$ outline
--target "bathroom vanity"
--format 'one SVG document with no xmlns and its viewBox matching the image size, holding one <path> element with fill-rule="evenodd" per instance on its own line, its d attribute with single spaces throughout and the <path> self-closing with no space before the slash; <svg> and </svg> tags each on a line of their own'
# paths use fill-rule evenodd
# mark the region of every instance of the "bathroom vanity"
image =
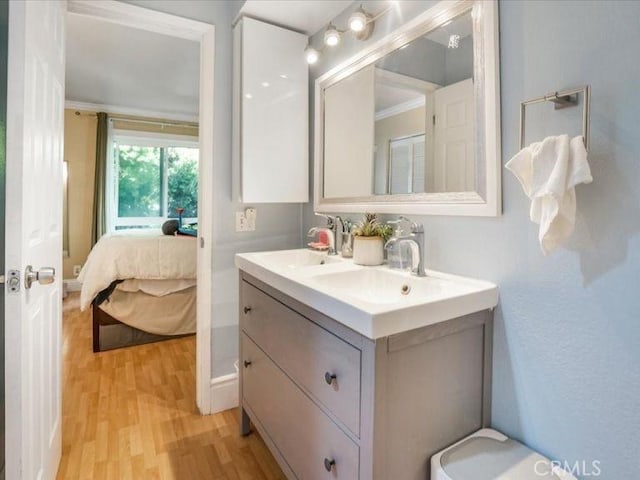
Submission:
<svg viewBox="0 0 640 480">
<path fill-rule="evenodd" d="M 242 254 L 235 256 L 240 272 L 240 388 L 242 434 L 250 434 L 251 424 L 259 431 L 288 478 L 313 479 L 425 480 L 429 476 L 429 458 L 436 452 L 475 431 L 490 424 L 492 309 L 497 303 L 497 288 L 490 283 L 428 271 L 428 277 L 420 278 L 383 267 L 360 267 L 345 259 L 304 250 Z"/>
</svg>

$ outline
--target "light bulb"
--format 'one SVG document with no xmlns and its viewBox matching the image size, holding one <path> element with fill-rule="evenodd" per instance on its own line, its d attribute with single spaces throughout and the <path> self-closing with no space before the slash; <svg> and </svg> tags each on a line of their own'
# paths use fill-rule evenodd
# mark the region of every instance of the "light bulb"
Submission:
<svg viewBox="0 0 640 480">
<path fill-rule="evenodd" d="M 305 51 L 305 57 L 308 64 L 315 64 L 318 60 L 320 55 L 318 51 L 313 48 L 309 46 Z"/>
<path fill-rule="evenodd" d="M 367 22 L 367 17 L 365 13 L 361 10 L 356 10 L 358 11 L 353 12 L 349 19 L 349 27 L 351 31 L 356 32 L 360 32 L 364 30 L 366 26 Z"/>
<path fill-rule="evenodd" d="M 339 44 L 341 37 L 340 32 L 330 23 L 324 35 L 324 43 L 328 46 L 335 46 Z"/>
</svg>

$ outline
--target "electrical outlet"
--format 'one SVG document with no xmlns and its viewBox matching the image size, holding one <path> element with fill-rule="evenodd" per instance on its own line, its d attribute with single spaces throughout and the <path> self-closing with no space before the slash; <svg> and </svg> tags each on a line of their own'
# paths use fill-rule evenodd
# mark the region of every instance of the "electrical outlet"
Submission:
<svg viewBox="0 0 640 480">
<path fill-rule="evenodd" d="M 236 212 L 236 232 L 242 232 L 255 231 L 256 226 L 256 219 L 257 213 L 255 208 L 248 208 L 241 212 Z"/>
<path fill-rule="evenodd" d="M 81 271 L 82 266 L 80 265 L 74 265 L 73 268 L 73 274 L 75 277 L 79 276 L 79 275 Z"/>
</svg>

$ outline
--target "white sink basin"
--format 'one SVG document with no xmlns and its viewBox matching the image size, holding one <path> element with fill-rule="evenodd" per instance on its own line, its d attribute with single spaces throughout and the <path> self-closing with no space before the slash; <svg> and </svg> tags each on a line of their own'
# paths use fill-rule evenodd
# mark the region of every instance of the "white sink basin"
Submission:
<svg viewBox="0 0 640 480">
<path fill-rule="evenodd" d="M 332 291 L 336 294 L 343 294 L 367 303 L 379 305 L 407 304 L 417 298 L 425 301 L 431 298 L 435 298 L 443 293 L 447 289 L 454 289 L 458 286 L 453 282 L 431 277 L 426 277 L 421 279 L 390 270 L 364 268 L 356 270 L 315 275 L 309 278 L 310 282 L 314 283 L 321 287 Z"/>
<path fill-rule="evenodd" d="M 290 250 L 286 251 L 236 254 L 236 264 L 241 270 L 371 339 L 376 339 L 433 324 L 495 307 L 498 300 L 498 291 L 496 285 L 489 282 L 427 270 L 427 277 L 417 277 L 402 271 L 392 270 L 385 266 L 375 267 L 363 267 L 354 264 L 351 260 L 308 250 Z"/>
<path fill-rule="evenodd" d="M 322 265 L 335 263 L 340 261 L 337 256 L 330 256 L 325 252 L 318 252 L 310 250 L 285 250 L 281 251 L 267 252 L 263 254 L 263 258 L 266 263 L 271 263 L 275 266 L 293 269 L 304 267 Z"/>
</svg>

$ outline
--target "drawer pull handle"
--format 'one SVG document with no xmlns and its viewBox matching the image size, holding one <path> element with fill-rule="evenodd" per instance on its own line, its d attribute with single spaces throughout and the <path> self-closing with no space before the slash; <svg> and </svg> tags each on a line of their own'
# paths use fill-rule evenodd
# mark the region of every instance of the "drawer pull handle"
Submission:
<svg viewBox="0 0 640 480">
<path fill-rule="evenodd" d="M 326 471 L 331 472 L 336 463 L 335 460 L 326 458 L 324 460 L 324 466 L 326 470 Z"/>
<path fill-rule="evenodd" d="M 244 367 L 247 368 L 253 363 L 250 361 L 246 360 L 242 363 L 244 363 Z"/>
<path fill-rule="evenodd" d="M 245 315 L 246 314 L 247 314 L 251 312 L 252 308 L 248 306 L 245 306 L 243 310 Z"/>
<path fill-rule="evenodd" d="M 328 385 L 331 385 L 336 379 L 336 374 L 333 374 L 329 372 L 326 372 L 325 375 L 325 380 Z"/>
</svg>

